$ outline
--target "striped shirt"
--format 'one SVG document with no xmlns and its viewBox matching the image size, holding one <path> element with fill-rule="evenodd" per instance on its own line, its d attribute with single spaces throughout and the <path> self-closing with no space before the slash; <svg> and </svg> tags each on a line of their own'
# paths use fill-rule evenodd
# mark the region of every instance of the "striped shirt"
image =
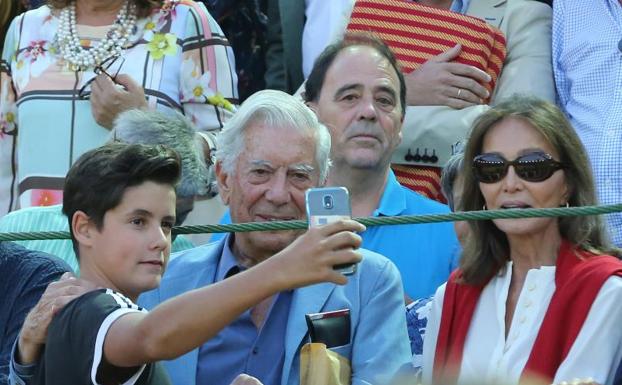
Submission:
<svg viewBox="0 0 622 385">
<path fill-rule="evenodd" d="M 41 360 L 36 364 L 32 384 L 80 384 L 119 383 L 137 385 L 170 385 L 170 381 L 161 364 L 157 362 L 130 367 L 118 367 L 104 361 L 104 344 L 106 336 L 114 322 L 125 314 L 137 312 L 147 313 L 146 311 L 121 294 L 109 289 L 99 289 L 85 294 L 66 305 L 50 323 L 48 336 Z"/>
</svg>

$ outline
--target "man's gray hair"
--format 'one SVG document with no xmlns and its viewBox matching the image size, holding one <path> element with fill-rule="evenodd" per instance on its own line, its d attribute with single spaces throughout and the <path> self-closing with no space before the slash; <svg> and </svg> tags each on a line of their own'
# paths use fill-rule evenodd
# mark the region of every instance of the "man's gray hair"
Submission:
<svg viewBox="0 0 622 385">
<path fill-rule="evenodd" d="M 330 155 L 331 138 L 328 129 L 318 121 L 317 116 L 301 100 L 282 91 L 270 90 L 263 90 L 252 95 L 243 103 L 232 118 L 225 123 L 222 131 L 217 138 L 217 144 L 216 159 L 222 163 L 223 170 L 229 174 L 234 173 L 236 160 L 244 149 L 245 129 L 253 123 L 261 123 L 271 126 L 290 127 L 313 137 L 316 144 L 316 161 L 319 167 L 320 181 L 321 185 L 325 182 L 330 164 L 329 153 Z M 274 138 L 275 143 L 279 143 L 279 138 Z"/>
<path fill-rule="evenodd" d="M 462 171 L 464 160 L 464 155 L 462 152 L 458 152 L 450 157 L 442 171 L 441 178 L 441 190 L 446 199 L 451 210 L 454 211 L 459 208 L 455 208 L 454 195 L 453 193 L 455 185 L 455 181 Z"/>
<path fill-rule="evenodd" d="M 191 122 L 181 114 L 176 112 L 166 114 L 155 111 L 148 111 L 133 109 L 122 113 L 116 118 L 111 136 L 111 140 L 135 144 L 159 144 L 167 146 L 174 150 L 179 154 L 181 161 L 181 178 L 176 190 L 177 196 L 183 198 L 204 195 L 208 188 L 208 172 L 203 155 L 200 141 L 195 140 L 195 130 Z"/>
</svg>

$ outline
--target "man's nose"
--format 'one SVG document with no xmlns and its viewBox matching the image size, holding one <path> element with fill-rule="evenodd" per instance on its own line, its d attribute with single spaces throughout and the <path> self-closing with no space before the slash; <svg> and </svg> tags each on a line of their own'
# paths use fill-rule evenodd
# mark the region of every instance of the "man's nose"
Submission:
<svg viewBox="0 0 622 385">
<path fill-rule="evenodd" d="M 287 172 L 283 170 L 279 170 L 279 172 L 275 173 L 268 188 L 265 193 L 266 199 L 276 206 L 280 206 L 289 202 L 291 198 L 287 176 Z"/>
<path fill-rule="evenodd" d="M 377 112 L 375 103 L 372 96 L 365 96 L 360 99 L 358 107 L 359 107 L 359 120 L 368 120 L 375 121 L 377 116 Z"/>
</svg>

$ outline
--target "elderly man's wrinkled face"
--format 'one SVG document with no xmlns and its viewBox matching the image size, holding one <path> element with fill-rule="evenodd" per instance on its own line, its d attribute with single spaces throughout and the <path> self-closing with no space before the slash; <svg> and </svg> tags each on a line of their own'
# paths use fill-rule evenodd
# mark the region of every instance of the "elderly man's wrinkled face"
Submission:
<svg viewBox="0 0 622 385">
<path fill-rule="evenodd" d="M 302 219 L 306 218 L 305 207 L 305 192 L 308 188 L 317 186 L 319 182 L 319 168 L 315 158 L 316 146 L 315 139 L 310 135 L 301 133 L 293 127 L 273 127 L 260 122 L 250 123 L 245 132 L 245 146 L 237 160 L 233 173 L 229 174 L 224 171 L 221 164 L 217 162 L 216 169 L 220 193 L 225 204 L 229 205 L 232 222 L 236 223 Z M 236 233 L 233 249 L 237 257 L 258 262 L 280 251 L 300 235 L 301 231 L 276 231 Z"/>
<path fill-rule="evenodd" d="M 366 46 L 351 46 L 340 52 L 328 69 L 318 100 L 309 104 L 316 112 L 320 121 L 328 127 L 332 138 L 331 158 L 335 168 L 347 167 L 355 169 L 381 169 L 389 165 L 392 153 L 401 141 L 402 108 L 399 100 L 400 85 L 398 76 L 388 60 L 373 48 Z"/>
</svg>

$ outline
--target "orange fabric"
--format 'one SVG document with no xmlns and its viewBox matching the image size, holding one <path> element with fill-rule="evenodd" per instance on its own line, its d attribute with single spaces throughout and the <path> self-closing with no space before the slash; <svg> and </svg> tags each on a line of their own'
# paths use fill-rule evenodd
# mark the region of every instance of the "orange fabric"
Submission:
<svg viewBox="0 0 622 385">
<path fill-rule="evenodd" d="M 416 166 L 392 164 L 392 169 L 399 183 L 408 188 L 429 198 L 443 203 L 447 203 L 446 200 L 441 191 L 440 181 L 441 173 L 441 168 L 428 166 Z"/>
<path fill-rule="evenodd" d="M 484 85 L 491 94 L 502 68 L 506 55 L 506 44 L 504 34 L 498 29 L 489 25 L 483 20 L 442 9 L 430 7 L 404 0 L 357 0 L 355 4 L 347 30 L 353 32 L 372 32 L 390 46 L 404 72 L 408 73 L 416 69 L 429 59 L 451 48 L 460 42 L 462 50 L 455 62 L 472 65 L 488 73 L 492 79 L 489 83 Z"/>
</svg>

